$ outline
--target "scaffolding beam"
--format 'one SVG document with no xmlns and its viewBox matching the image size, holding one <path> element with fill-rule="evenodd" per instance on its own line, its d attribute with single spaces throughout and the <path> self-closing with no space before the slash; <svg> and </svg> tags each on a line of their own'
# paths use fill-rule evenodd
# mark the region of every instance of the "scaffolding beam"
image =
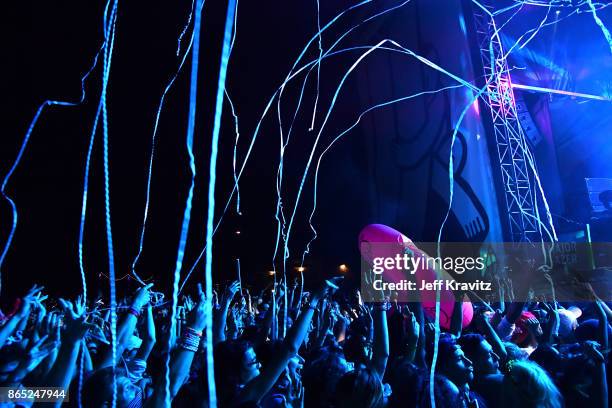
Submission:
<svg viewBox="0 0 612 408">
<path fill-rule="evenodd" d="M 477 40 L 483 69 L 486 92 L 492 123 L 493 137 L 495 142 L 500 170 L 506 209 L 507 213 L 509 234 L 513 242 L 539 242 L 542 238 L 532 183 L 532 178 L 526 152 L 528 147 L 525 135 L 518 118 L 511 78 L 502 44 L 492 15 L 478 7 L 472 7 Z"/>
</svg>

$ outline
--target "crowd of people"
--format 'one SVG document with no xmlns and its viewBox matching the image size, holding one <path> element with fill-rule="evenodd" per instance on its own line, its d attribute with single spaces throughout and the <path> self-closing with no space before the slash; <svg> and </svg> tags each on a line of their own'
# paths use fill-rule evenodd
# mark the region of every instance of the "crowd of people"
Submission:
<svg viewBox="0 0 612 408">
<path fill-rule="evenodd" d="M 174 314 L 170 303 L 146 284 L 117 304 L 117 320 L 113 320 L 107 300 L 79 298 L 75 300 L 48 299 L 42 287 L 35 286 L 15 302 L 11 311 L 2 315 L 0 387 L 60 387 L 69 391 L 64 406 L 101 407 L 165 407 L 168 403 L 180 407 L 208 407 L 210 399 L 206 351 L 206 323 L 211 314 L 217 407 L 333 407 L 337 408 L 452 407 L 608 407 L 608 342 L 612 312 L 590 287 L 593 301 L 577 305 L 542 301 L 494 303 L 474 302 L 475 315 L 468 327 L 462 327 L 463 293 L 458 294 L 449 328 L 439 331 L 418 302 L 402 304 L 383 294 L 378 302 L 364 304 L 358 291 L 341 288 L 339 278 L 324 281 L 318 288 L 307 293 L 299 284 L 278 284 L 255 295 L 235 281 L 207 300 L 199 284 L 192 295 L 181 295 Z M 6 406 L 33 406 L 37 402 L 5 401 Z M 176 324 L 170 324 L 173 313 Z"/>
</svg>

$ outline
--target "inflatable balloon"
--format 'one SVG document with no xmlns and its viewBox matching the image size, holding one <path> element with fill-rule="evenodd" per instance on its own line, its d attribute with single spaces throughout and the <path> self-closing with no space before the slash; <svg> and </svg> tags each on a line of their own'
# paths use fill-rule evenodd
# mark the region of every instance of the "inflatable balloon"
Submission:
<svg viewBox="0 0 612 408">
<path fill-rule="evenodd" d="M 399 255 L 409 252 L 412 257 L 421 257 L 426 260 L 429 256 L 418 248 L 411 240 L 400 232 L 388 226 L 381 224 L 371 224 L 363 228 L 359 235 L 359 247 L 361 255 L 365 262 L 372 266 L 375 258 L 394 258 Z M 383 277 L 385 282 L 400 282 L 404 279 L 409 279 L 416 282 L 416 288 L 422 288 L 423 282 L 432 283 L 437 280 L 453 280 L 445 270 L 428 267 L 427 263 L 423 261 L 412 276 L 402 269 L 394 268 L 384 268 Z M 452 313 L 455 305 L 455 297 L 452 291 L 442 287 L 440 291 L 440 326 L 449 330 Z M 420 299 L 425 313 L 429 318 L 435 318 L 436 290 L 434 286 L 431 290 L 419 290 Z M 466 295 L 463 305 L 463 313 L 462 326 L 467 328 L 473 317 L 473 307 Z M 405 292 L 402 300 L 402 292 L 398 292 L 398 301 L 407 300 L 407 296 Z"/>
</svg>

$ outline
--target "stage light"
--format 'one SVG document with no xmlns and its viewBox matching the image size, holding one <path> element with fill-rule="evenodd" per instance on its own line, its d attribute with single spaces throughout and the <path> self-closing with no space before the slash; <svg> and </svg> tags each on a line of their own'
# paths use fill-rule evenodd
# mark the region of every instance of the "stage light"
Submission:
<svg viewBox="0 0 612 408">
<path fill-rule="evenodd" d="M 604 96 L 588 94 L 568 91 L 556 89 L 541 87 L 526 85 L 512 83 L 512 87 L 516 89 L 538 92 L 556 94 L 564 95 L 572 97 L 589 99 L 605 101 L 611 101 L 611 98 Z"/>
<path fill-rule="evenodd" d="M 241 233 L 242 232 L 238 230 L 236 231 L 235 232 L 236 235 L 240 235 Z"/>
<path fill-rule="evenodd" d="M 301 266 L 299 267 L 297 267 L 296 270 L 301 273 L 305 271 L 306 269 L 305 267 Z"/>
<path fill-rule="evenodd" d="M 272 271 L 268 271 L 267 273 L 269 276 L 273 276 L 275 275 L 275 271 L 271 270 Z"/>
<path fill-rule="evenodd" d="M 347 265 L 345 264 L 340 264 L 338 268 L 341 273 L 344 273 L 348 272 L 349 269 Z"/>
</svg>

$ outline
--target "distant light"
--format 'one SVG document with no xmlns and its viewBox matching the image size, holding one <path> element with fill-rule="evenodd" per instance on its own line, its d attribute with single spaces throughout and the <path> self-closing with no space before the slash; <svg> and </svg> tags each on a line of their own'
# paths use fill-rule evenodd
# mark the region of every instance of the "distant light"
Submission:
<svg viewBox="0 0 612 408">
<path fill-rule="evenodd" d="M 477 140 L 480 140 L 481 136 L 479 133 L 476 135 Z"/>
<path fill-rule="evenodd" d="M 271 270 L 272 271 L 268 271 L 268 275 L 270 276 L 274 276 L 275 275 L 275 271 Z"/>
<path fill-rule="evenodd" d="M 556 15 L 558 15 L 562 12 L 559 10 L 558 10 L 556 11 Z"/>
<path fill-rule="evenodd" d="M 236 231 L 235 232 L 236 235 L 240 235 L 241 233 L 242 232 L 238 230 Z"/>
<path fill-rule="evenodd" d="M 301 266 L 299 267 L 297 267 L 297 271 L 300 272 L 300 273 L 305 271 L 306 269 L 305 267 Z"/>
<path fill-rule="evenodd" d="M 344 273 L 348 271 L 349 269 L 347 265 L 345 264 L 340 264 L 338 268 L 340 272 Z"/>
</svg>

